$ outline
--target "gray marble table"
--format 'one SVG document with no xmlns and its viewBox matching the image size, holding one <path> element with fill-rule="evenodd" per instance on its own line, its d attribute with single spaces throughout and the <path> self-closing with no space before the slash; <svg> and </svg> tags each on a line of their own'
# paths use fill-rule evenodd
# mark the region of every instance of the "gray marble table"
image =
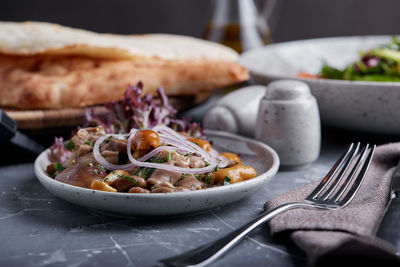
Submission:
<svg viewBox="0 0 400 267">
<path fill-rule="evenodd" d="M 32 163 L 17 164 L 0 167 L 0 266 L 146 266 L 155 266 L 160 259 L 178 254 L 220 237 L 243 224 L 261 212 L 265 201 L 277 195 L 321 178 L 331 167 L 350 141 L 360 140 L 381 143 L 396 141 L 396 137 L 381 137 L 361 135 L 325 129 L 323 139 L 321 154 L 318 160 L 312 164 L 297 170 L 280 170 L 270 183 L 250 197 L 227 206 L 193 215 L 169 218 L 160 217 L 148 218 L 119 218 L 106 216 L 69 203 L 54 196 L 44 189 L 34 176 Z M 302 252 L 288 244 L 279 244 L 272 239 L 267 226 L 262 226 L 243 241 L 227 255 L 210 266 L 305 266 L 305 258 Z"/>
</svg>

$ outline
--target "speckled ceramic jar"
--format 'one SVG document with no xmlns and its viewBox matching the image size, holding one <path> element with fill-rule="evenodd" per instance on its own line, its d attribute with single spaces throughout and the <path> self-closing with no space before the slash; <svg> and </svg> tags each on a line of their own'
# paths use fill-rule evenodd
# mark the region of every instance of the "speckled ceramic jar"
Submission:
<svg viewBox="0 0 400 267">
<path fill-rule="evenodd" d="M 260 101 L 256 123 L 255 134 L 256 139 L 260 140 L 274 148 L 279 155 L 282 166 L 291 167 L 295 167 L 309 164 L 318 158 L 320 150 L 321 134 L 320 117 L 316 100 L 311 94 L 308 85 L 302 82 L 293 80 L 279 80 L 271 83 L 267 86 L 264 97 Z"/>
</svg>

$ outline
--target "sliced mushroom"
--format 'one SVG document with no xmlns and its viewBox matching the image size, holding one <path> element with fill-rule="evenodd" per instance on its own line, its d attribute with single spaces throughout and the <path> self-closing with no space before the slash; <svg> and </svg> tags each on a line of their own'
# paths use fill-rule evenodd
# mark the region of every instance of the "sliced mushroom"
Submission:
<svg viewBox="0 0 400 267">
<path fill-rule="evenodd" d="M 174 185 L 169 182 L 165 181 L 163 181 L 159 183 L 154 185 L 152 188 L 153 189 L 163 187 L 174 188 Z"/>
<path fill-rule="evenodd" d="M 114 151 L 106 150 L 102 152 L 101 151 L 101 156 L 103 156 L 107 162 L 109 162 L 113 164 L 118 164 L 119 162 L 119 156 L 118 158 L 119 153 L 118 151 Z"/>
<path fill-rule="evenodd" d="M 235 165 L 240 164 L 242 163 L 239 156 L 237 154 L 226 152 L 222 153 L 220 155 L 225 157 L 229 162 L 227 166 L 225 167 L 231 167 Z"/>
<path fill-rule="evenodd" d="M 190 159 L 189 167 L 192 168 L 202 168 L 206 166 L 204 165 L 206 165 L 204 160 L 200 157 L 196 156 L 191 156 Z"/>
<path fill-rule="evenodd" d="M 158 188 L 153 189 L 152 188 L 151 193 L 171 193 L 176 191 L 172 188 L 166 187 L 160 187 Z"/>
<path fill-rule="evenodd" d="M 90 188 L 91 189 L 104 191 L 113 192 L 117 192 L 117 190 L 106 183 L 102 181 L 96 180 L 94 180 L 91 185 Z"/>
<path fill-rule="evenodd" d="M 212 184 L 217 183 L 223 183 L 226 177 L 230 178 L 230 183 L 235 183 L 239 182 L 256 177 L 257 175 L 257 171 L 253 168 L 251 166 L 247 166 L 240 164 L 238 164 L 231 167 L 227 168 L 220 169 L 212 174 L 211 177 Z"/>
<path fill-rule="evenodd" d="M 65 183 L 73 185 L 82 187 L 89 188 L 94 180 L 102 180 L 107 175 L 105 171 L 98 167 L 85 164 L 76 164 L 72 165 L 58 174 L 55 178 L 55 180 Z"/>
<path fill-rule="evenodd" d="M 139 187 L 146 188 L 147 186 L 147 181 L 144 179 L 140 177 L 136 176 L 122 175 L 124 176 L 121 176 L 110 184 L 112 187 L 116 188 L 118 192 L 125 192 L 129 190 L 130 188 L 135 187 Z"/>
<path fill-rule="evenodd" d="M 187 188 L 191 190 L 198 190 L 206 187 L 206 184 L 203 182 L 199 180 L 193 175 L 185 175 L 174 185 L 178 187 L 183 187 Z"/>
<path fill-rule="evenodd" d="M 122 154 L 126 154 L 127 152 L 127 144 L 128 140 L 124 139 L 119 139 L 112 137 L 104 148 L 105 150 L 116 151 L 117 151 Z"/>
<path fill-rule="evenodd" d="M 189 161 L 188 157 L 185 156 L 180 154 L 175 151 L 174 151 L 172 152 L 171 153 L 171 159 L 170 163 L 176 166 L 184 168 L 188 168 L 189 166 Z"/>
<path fill-rule="evenodd" d="M 146 189 L 139 187 L 131 187 L 133 188 L 129 189 L 128 193 L 150 193 L 150 191 Z"/>
<path fill-rule="evenodd" d="M 191 190 L 185 187 L 175 187 L 174 190 L 176 192 L 186 192 L 191 191 Z"/>
<path fill-rule="evenodd" d="M 174 172 L 158 169 L 156 169 L 151 176 L 147 181 L 149 184 L 153 184 L 154 185 L 163 182 L 169 182 L 172 184 L 174 184 L 180 179 L 181 175 L 180 173 Z"/>
<path fill-rule="evenodd" d="M 103 127 L 99 126 L 97 127 L 91 127 L 80 129 L 71 139 L 71 140 L 75 145 L 77 148 L 79 145 L 86 144 L 89 140 L 92 144 L 93 143 L 100 137 L 105 135 L 105 131 Z"/>
</svg>

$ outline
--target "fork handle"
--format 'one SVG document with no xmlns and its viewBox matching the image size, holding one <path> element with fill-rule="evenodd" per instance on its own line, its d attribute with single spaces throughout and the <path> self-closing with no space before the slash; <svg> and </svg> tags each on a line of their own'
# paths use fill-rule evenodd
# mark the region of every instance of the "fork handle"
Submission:
<svg viewBox="0 0 400 267">
<path fill-rule="evenodd" d="M 248 223 L 225 236 L 215 241 L 209 243 L 180 255 L 161 260 L 159 261 L 169 266 L 204 266 L 210 263 L 222 255 L 237 244 L 242 239 L 250 232 L 257 227 L 283 212 L 295 208 L 303 208 L 310 207 L 311 205 L 299 202 L 293 202 L 289 203 L 286 203 L 260 215 Z"/>
</svg>

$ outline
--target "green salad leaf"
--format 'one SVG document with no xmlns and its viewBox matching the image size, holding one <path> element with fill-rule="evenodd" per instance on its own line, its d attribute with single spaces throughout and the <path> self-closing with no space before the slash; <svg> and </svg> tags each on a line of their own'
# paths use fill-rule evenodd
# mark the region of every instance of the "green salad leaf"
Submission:
<svg viewBox="0 0 400 267">
<path fill-rule="evenodd" d="M 394 35 L 391 42 L 380 47 L 369 50 L 369 51 L 360 53 L 360 59 L 352 63 L 342 70 L 326 64 L 324 64 L 321 69 L 319 76 L 323 78 L 333 79 L 348 80 L 370 81 L 389 82 L 400 82 L 400 42 Z"/>
</svg>

